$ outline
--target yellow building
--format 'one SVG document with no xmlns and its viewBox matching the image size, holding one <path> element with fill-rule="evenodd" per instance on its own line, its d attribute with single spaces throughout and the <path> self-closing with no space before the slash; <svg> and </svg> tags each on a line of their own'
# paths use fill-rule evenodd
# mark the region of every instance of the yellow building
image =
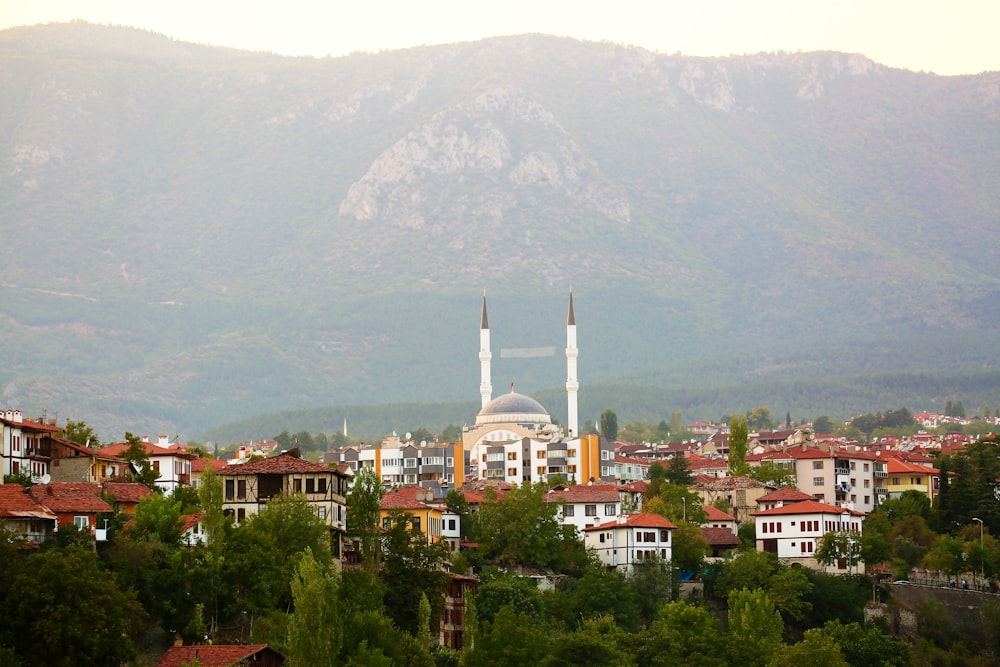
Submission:
<svg viewBox="0 0 1000 667">
<path fill-rule="evenodd" d="M 887 470 L 888 474 L 887 483 L 888 494 L 890 498 L 898 498 L 904 492 L 908 490 L 915 490 L 925 494 L 932 500 L 937 495 L 939 488 L 939 470 L 934 468 L 893 459 L 889 459 L 887 463 Z"/>
<path fill-rule="evenodd" d="M 388 529 L 390 525 L 390 515 L 395 510 L 401 510 L 411 517 L 414 525 L 426 538 L 428 544 L 436 543 L 442 540 L 443 514 L 446 508 L 441 505 L 434 503 L 433 493 L 418 486 L 402 486 L 387 491 L 381 501 L 380 512 L 383 528 Z"/>
</svg>

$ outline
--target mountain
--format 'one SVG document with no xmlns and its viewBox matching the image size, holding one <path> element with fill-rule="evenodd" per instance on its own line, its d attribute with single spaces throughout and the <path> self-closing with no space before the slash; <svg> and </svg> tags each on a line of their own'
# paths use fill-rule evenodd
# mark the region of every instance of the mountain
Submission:
<svg viewBox="0 0 1000 667">
<path fill-rule="evenodd" d="M 494 387 L 516 379 L 519 391 L 542 392 L 562 386 L 565 307 L 572 288 L 580 334 L 581 415 L 604 408 L 624 387 L 673 400 L 656 417 L 686 406 L 683 395 L 791 381 L 860 383 L 898 373 L 933 378 L 991 373 L 999 367 L 1000 281 L 995 251 L 1000 237 L 1000 72 L 951 78 L 887 68 L 854 53 L 774 53 L 725 58 L 695 58 L 534 34 L 319 60 L 184 44 L 147 31 L 74 22 L 0 31 L 0 337 L 2 402 L 29 411 L 85 420 L 107 439 L 142 429 L 196 437 L 215 425 L 283 410 L 339 405 L 463 402 L 477 399 L 479 303 L 487 288 L 494 345 Z M 817 392 L 792 392 L 786 409 L 806 417 L 847 408 Z M 972 383 L 965 404 L 997 403 L 999 384 Z M 556 347 L 554 357 L 528 359 L 499 355 L 499 348 Z"/>
</svg>

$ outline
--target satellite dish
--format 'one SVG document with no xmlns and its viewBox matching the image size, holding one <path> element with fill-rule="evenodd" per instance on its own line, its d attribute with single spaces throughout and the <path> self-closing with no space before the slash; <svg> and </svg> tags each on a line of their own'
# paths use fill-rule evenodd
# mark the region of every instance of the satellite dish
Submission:
<svg viewBox="0 0 1000 667">
<path fill-rule="evenodd" d="M 44 474 L 41 478 L 40 483 L 42 484 L 46 484 L 50 483 L 51 479 L 51 475 L 49 474 Z"/>
<path fill-rule="evenodd" d="M 424 501 L 426 497 L 424 491 L 420 490 L 418 490 L 415 495 L 418 502 L 422 502 Z"/>
<path fill-rule="evenodd" d="M 407 431 L 405 434 L 404 439 L 409 442 L 412 437 L 412 435 L 411 433 Z"/>
</svg>

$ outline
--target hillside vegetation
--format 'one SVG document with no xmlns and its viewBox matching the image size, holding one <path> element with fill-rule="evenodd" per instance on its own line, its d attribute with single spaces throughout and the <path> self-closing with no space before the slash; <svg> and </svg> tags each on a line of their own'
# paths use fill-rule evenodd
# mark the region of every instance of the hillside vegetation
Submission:
<svg viewBox="0 0 1000 667">
<path fill-rule="evenodd" d="M 472 401 L 477 397 L 478 301 L 487 288 L 494 345 L 494 387 L 516 380 L 519 390 L 541 395 L 566 381 L 561 351 L 567 295 L 574 289 L 580 333 L 582 399 L 599 411 L 626 385 L 695 417 L 748 408 L 722 404 L 727 389 L 797 415 L 844 414 L 858 402 L 837 392 L 786 391 L 788 407 L 763 395 L 773 386 L 836 386 L 839 378 L 927 376 L 929 387 L 884 386 L 885 406 L 902 405 L 909 396 L 937 397 L 939 385 L 969 404 L 998 403 L 996 387 L 966 386 L 957 378 L 996 371 L 1000 296 L 994 250 L 1000 237 L 1000 72 L 954 78 L 889 69 L 853 53 L 797 53 L 706 59 L 534 35 L 326 59 L 291 58 L 190 45 L 134 29 L 71 23 L 0 31 L 0 301 L 3 404 L 92 422 L 106 438 L 145 428 L 196 437 L 215 425 L 283 410 L 328 406 Z M 500 359 L 498 348 L 556 346 L 554 359 Z"/>
</svg>

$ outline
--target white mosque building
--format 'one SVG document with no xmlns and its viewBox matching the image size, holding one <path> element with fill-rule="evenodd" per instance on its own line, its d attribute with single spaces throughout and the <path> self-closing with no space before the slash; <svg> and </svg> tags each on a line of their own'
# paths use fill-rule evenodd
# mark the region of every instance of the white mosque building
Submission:
<svg viewBox="0 0 1000 667">
<path fill-rule="evenodd" d="M 569 301 L 566 344 L 567 376 L 566 384 L 568 411 L 565 431 L 553 422 L 549 414 L 539 402 L 528 396 L 512 391 L 492 398 L 490 335 L 485 294 L 482 307 L 479 356 L 481 368 L 480 390 L 482 406 L 474 425 L 463 429 L 462 448 L 467 454 L 466 478 L 500 481 L 512 484 L 543 481 L 558 475 L 568 482 L 578 484 L 601 480 L 613 483 L 615 470 L 613 444 L 596 435 L 578 436 L 577 394 L 579 389 L 577 374 L 578 349 L 572 292 Z"/>
</svg>

